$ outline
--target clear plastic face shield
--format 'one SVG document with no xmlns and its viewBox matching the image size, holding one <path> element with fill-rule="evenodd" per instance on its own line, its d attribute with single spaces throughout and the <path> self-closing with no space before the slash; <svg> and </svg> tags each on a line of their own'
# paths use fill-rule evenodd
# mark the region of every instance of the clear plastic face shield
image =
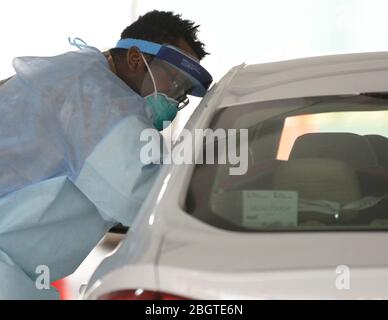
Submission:
<svg viewBox="0 0 388 320">
<path fill-rule="evenodd" d="M 148 71 L 144 79 L 141 89 L 141 95 L 145 97 L 153 93 L 158 93 L 166 95 L 169 98 L 178 102 L 178 111 L 188 104 L 187 94 L 199 97 L 203 97 L 207 91 L 212 82 L 212 78 L 208 71 L 199 64 L 199 61 L 173 46 L 167 45 L 162 45 L 148 41 L 127 38 L 120 40 L 117 44 L 116 48 L 128 49 L 132 47 L 137 47 L 143 54 Z"/>
<path fill-rule="evenodd" d="M 148 71 L 145 76 L 141 89 L 141 95 L 144 97 L 154 94 L 163 94 L 170 99 L 175 100 L 178 104 L 178 111 L 184 108 L 189 102 L 188 96 L 194 87 L 192 81 L 181 71 L 167 62 L 151 55 L 143 54 L 143 58 Z"/>
</svg>

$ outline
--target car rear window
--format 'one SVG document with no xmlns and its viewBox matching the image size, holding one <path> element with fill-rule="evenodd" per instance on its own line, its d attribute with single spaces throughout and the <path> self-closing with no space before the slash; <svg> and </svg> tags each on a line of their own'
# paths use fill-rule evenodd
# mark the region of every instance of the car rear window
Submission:
<svg viewBox="0 0 388 320">
<path fill-rule="evenodd" d="M 230 107 L 220 110 L 211 122 L 210 129 L 248 129 L 248 169 L 244 175 L 230 175 L 231 164 L 196 164 L 190 184 L 186 201 L 186 209 L 189 214 L 209 224 L 223 229 L 246 232 L 265 231 L 342 230 L 385 230 L 388 226 L 388 101 L 385 96 L 364 94 L 353 96 L 321 97 L 290 99 Z M 221 140 L 216 140 L 214 144 L 216 149 Z"/>
</svg>

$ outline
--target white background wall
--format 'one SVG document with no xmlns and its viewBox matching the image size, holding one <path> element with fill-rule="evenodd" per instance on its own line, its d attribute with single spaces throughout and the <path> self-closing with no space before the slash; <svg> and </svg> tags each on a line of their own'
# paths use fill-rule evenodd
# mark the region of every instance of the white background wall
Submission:
<svg viewBox="0 0 388 320">
<path fill-rule="evenodd" d="M 67 36 L 80 37 L 89 44 L 104 49 L 112 47 L 119 38 L 121 31 L 139 15 L 153 9 L 172 10 L 200 24 L 200 37 L 207 45 L 207 50 L 212 54 L 203 60 L 203 65 L 210 70 L 216 81 L 233 66 L 244 62 L 253 63 L 340 52 L 388 50 L 388 1 L 384 0 L 242 0 L 238 1 L 216 0 L 198 0 L 194 1 L 180 0 L 112 0 L 108 1 L 96 0 L 2 0 L 0 4 L 0 38 L 1 42 L 0 59 L 0 80 L 13 74 L 11 62 L 13 57 L 27 55 L 53 55 L 74 49 L 67 42 Z M 181 113 L 179 123 L 183 123 L 199 101 L 194 99 L 187 109 Z"/>
<path fill-rule="evenodd" d="M 231 67 L 244 61 L 251 63 L 338 52 L 382 50 L 388 50 L 388 0 L 242 0 L 238 1 L 202 0 L 191 1 L 183 0 L 112 0 L 108 1 L 96 0 L 58 0 L 54 1 L 42 0 L 2 0 L 0 14 L 0 38 L 2 43 L 0 53 L 0 79 L 13 73 L 11 62 L 13 57 L 24 55 L 55 55 L 72 49 L 67 42 L 67 36 L 76 36 L 101 49 L 112 47 L 119 38 L 121 31 L 139 15 L 153 9 L 172 10 L 200 24 L 200 37 L 206 44 L 212 55 L 206 58 L 203 62 L 218 79 Z"/>
</svg>

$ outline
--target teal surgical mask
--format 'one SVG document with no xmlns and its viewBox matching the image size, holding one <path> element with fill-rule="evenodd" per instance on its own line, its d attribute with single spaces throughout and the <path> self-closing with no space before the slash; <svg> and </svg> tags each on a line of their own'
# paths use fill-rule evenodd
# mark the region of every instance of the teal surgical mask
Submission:
<svg viewBox="0 0 388 320">
<path fill-rule="evenodd" d="M 151 118 L 152 116 L 154 126 L 160 131 L 164 129 L 164 121 L 169 123 L 173 121 L 177 115 L 179 102 L 169 97 L 163 93 L 157 92 L 156 84 L 151 70 L 146 60 L 142 54 L 142 56 L 145 64 L 149 72 L 154 88 L 154 93 L 144 97 L 147 102 L 147 106 L 151 111 Z"/>
<path fill-rule="evenodd" d="M 175 100 L 162 93 L 156 92 L 152 94 L 145 97 L 147 104 L 151 110 L 153 121 L 154 126 L 160 131 L 164 129 L 163 122 L 171 122 L 176 117 L 178 110 L 178 101 Z"/>
</svg>

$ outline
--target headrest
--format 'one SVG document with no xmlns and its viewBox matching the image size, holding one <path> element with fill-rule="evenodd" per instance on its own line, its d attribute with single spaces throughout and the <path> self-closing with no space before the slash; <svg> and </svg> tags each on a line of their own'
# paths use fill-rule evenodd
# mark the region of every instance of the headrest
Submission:
<svg viewBox="0 0 388 320">
<path fill-rule="evenodd" d="M 274 190 L 293 190 L 298 192 L 300 198 L 311 200 L 326 200 L 335 201 L 344 204 L 357 200 L 361 197 L 361 193 L 357 176 L 355 172 L 349 165 L 342 161 L 329 159 L 299 159 L 297 160 L 291 160 L 280 164 L 274 175 L 272 186 Z"/>
<path fill-rule="evenodd" d="M 388 140 L 386 137 L 379 135 L 367 135 L 364 137 L 366 137 L 374 150 L 375 153 L 377 158 L 378 164 L 384 167 L 388 168 Z"/>
<path fill-rule="evenodd" d="M 312 158 L 321 158 L 341 160 L 352 166 L 354 169 L 376 166 L 378 162 L 374 151 L 367 138 L 353 133 L 312 133 L 300 136 L 296 140 L 291 151 L 289 159 Z"/>
</svg>

